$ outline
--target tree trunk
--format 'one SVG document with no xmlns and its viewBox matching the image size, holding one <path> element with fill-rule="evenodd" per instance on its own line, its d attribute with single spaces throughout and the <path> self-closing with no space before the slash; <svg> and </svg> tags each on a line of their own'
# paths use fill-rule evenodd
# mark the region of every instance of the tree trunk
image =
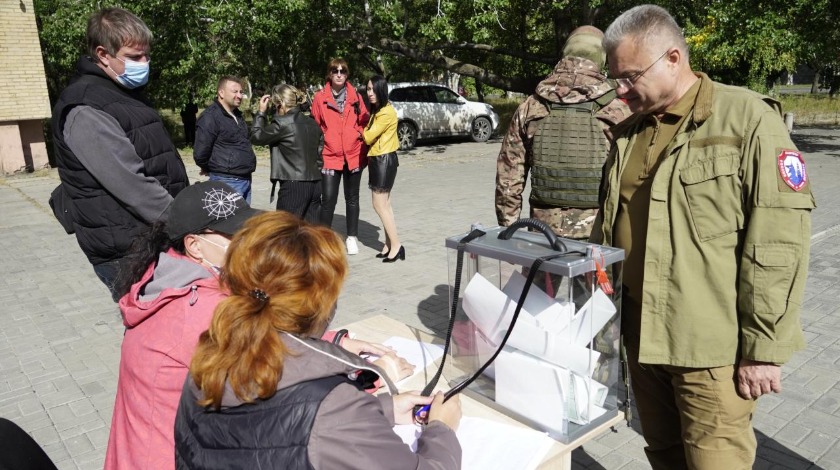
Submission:
<svg viewBox="0 0 840 470">
<path fill-rule="evenodd" d="M 457 92 L 458 90 L 460 79 L 460 74 L 446 70 L 444 73 L 444 84 L 451 89 Z"/>
<path fill-rule="evenodd" d="M 819 85 L 821 77 L 821 70 L 817 70 L 814 75 L 810 93 L 815 94 L 819 93 Z"/>
</svg>

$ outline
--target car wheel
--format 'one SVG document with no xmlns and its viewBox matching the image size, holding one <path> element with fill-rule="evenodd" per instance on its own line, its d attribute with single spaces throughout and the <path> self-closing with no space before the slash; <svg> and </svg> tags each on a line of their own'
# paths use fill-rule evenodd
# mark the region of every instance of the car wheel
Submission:
<svg viewBox="0 0 840 470">
<path fill-rule="evenodd" d="M 414 125 L 408 122 L 400 122 L 397 129 L 397 133 L 400 149 L 404 151 L 413 149 L 415 146 L 417 138 L 417 131 Z"/>
<path fill-rule="evenodd" d="M 478 117 L 472 122 L 471 136 L 475 142 L 483 142 L 487 141 L 490 137 L 492 133 L 492 127 L 491 123 L 489 119 L 485 117 Z"/>
</svg>

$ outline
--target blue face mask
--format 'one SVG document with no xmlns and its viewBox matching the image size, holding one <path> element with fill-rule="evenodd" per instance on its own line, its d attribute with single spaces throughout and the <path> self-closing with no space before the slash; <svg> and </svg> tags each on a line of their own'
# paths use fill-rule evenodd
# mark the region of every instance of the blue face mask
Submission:
<svg viewBox="0 0 840 470">
<path fill-rule="evenodd" d="M 148 83 L 150 73 L 149 62 L 140 62 L 129 59 L 124 60 L 118 57 L 116 58 L 125 64 L 125 70 L 123 74 L 115 76 L 116 78 L 125 88 L 133 89 L 144 85 Z"/>
</svg>

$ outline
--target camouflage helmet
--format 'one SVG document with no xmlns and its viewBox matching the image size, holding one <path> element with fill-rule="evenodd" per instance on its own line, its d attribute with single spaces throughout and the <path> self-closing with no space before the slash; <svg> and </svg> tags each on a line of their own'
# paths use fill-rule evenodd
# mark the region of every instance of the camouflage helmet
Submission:
<svg viewBox="0 0 840 470">
<path fill-rule="evenodd" d="M 606 56 L 605 51 L 602 45 L 602 40 L 604 36 L 603 32 L 594 26 L 581 26 L 572 31 L 562 49 L 563 57 L 576 57 L 588 59 L 595 63 L 599 68 L 603 68 L 606 61 Z"/>
</svg>

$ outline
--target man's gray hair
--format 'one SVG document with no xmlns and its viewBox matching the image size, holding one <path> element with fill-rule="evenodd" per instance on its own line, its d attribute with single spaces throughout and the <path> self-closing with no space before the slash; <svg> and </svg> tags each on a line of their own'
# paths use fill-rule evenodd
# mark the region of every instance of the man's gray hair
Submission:
<svg viewBox="0 0 840 470">
<path fill-rule="evenodd" d="M 134 14 L 124 9 L 115 7 L 101 9 L 93 14 L 89 19 L 87 25 L 86 37 L 89 56 L 96 57 L 96 47 L 101 46 L 107 50 L 109 54 L 115 55 L 122 46 L 147 46 L 151 44 L 153 37 L 151 32 L 145 23 Z"/>
<path fill-rule="evenodd" d="M 646 4 L 634 7 L 621 14 L 606 30 L 603 42 L 604 48 L 608 55 L 612 54 L 622 41 L 627 38 L 648 49 L 657 44 L 661 44 L 668 47 L 677 47 L 688 58 L 688 48 L 682 30 L 668 11 L 657 5 Z"/>
</svg>

